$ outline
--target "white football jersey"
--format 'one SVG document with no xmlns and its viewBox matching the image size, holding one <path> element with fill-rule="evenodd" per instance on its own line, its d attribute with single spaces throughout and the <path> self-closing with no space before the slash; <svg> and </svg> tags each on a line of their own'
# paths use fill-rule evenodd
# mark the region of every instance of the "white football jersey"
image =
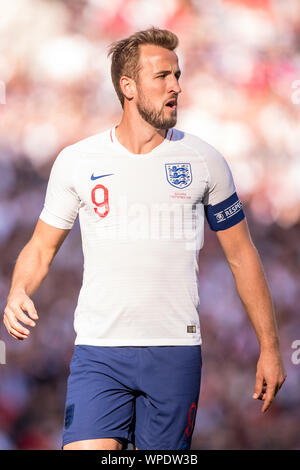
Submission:
<svg viewBox="0 0 300 470">
<path fill-rule="evenodd" d="M 44 207 L 39 218 L 52 226 L 71 230 L 78 213 L 82 237 L 84 260 L 83 280 L 75 312 L 74 325 L 76 336 L 75 344 L 107 346 L 140 346 L 201 345 L 199 315 L 198 266 L 198 254 L 203 244 L 204 216 L 214 220 L 212 230 L 225 229 L 240 221 L 244 217 L 241 203 L 237 198 L 231 172 L 223 156 L 211 146 L 199 138 L 175 129 L 169 129 L 163 142 L 147 154 L 133 154 L 120 144 L 116 137 L 114 128 L 82 140 L 63 149 L 54 162 L 48 184 Z M 203 210 L 210 208 L 210 216 Z"/>
</svg>

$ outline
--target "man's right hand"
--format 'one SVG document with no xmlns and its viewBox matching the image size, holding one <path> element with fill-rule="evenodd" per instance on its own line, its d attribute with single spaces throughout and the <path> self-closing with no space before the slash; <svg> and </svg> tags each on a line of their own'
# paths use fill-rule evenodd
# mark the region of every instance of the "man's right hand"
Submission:
<svg viewBox="0 0 300 470">
<path fill-rule="evenodd" d="M 20 253 L 17 259 L 12 278 L 11 286 L 4 312 L 3 322 L 9 334 L 17 339 L 26 339 L 31 332 L 19 322 L 21 322 L 25 325 L 34 327 L 38 316 L 34 305 L 27 293 L 31 295 L 36 291 L 47 274 L 51 263 L 54 257 L 70 230 L 57 228 L 46 223 L 40 219 L 38 219 L 34 232 L 31 238 Z"/>
<path fill-rule="evenodd" d="M 32 301 L 23 290 L 15 290 L 10 293 L 7 300 L 7 304 L 4 310 L 3 322 L 9 334 L 16 339 L 22 340 L 28 338 L 30 331 L 21 324 L 20 321 L 26 325 L 34 327 L 37 324 L 32 320 L 37 320 L 38 316 L 33 302 Z"/>
</svg>

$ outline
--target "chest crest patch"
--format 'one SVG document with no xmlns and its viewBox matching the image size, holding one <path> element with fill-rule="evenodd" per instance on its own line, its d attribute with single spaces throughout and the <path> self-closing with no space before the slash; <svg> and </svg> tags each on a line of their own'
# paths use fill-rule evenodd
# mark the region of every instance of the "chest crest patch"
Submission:
<svg viewBox="0 0 300 470">
<path fill-rule="evenodd" d="M 188 187 L 192 181 L 192 172 L 190 163 L 170 163 L 166 164 L 165 163 L 166 175 L 168 183 L 175 187 L 180 189 Z"/>
</svg>

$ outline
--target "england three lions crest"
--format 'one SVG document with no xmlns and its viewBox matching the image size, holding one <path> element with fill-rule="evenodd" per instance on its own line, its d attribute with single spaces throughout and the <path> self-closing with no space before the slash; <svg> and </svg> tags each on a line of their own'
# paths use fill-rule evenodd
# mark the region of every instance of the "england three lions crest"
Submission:
<svg viewBox="0 0 300 470">
<path fill-rule="evenodd" d="M 167 180 L 171 185 L 175 187 L 180 189 L 188 187 L 192 181 L 192 174 L 191 167 L 190 163 L 168 163 L 170 164 L 165 164 Z"/>
</svg>

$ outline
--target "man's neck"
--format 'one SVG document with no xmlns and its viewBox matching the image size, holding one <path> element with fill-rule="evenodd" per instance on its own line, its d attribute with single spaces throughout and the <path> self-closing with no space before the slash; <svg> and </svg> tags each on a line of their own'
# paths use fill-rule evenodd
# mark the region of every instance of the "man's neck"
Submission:
<svg viewBox="0 0 300 470">
<path fill-rule="evenodd" d="M 123 116 L 121 122 L 116 128 L 115 135 L 121 145 L 122 145 L 130 152 L 136 154 L 145 154 L 151 152 L 156 147 L 162 143 L 166 135 L 166 130 L 164 129 L 158 130 L 154 128 L 141 119 L 137 123 Z"/>
</svg>

